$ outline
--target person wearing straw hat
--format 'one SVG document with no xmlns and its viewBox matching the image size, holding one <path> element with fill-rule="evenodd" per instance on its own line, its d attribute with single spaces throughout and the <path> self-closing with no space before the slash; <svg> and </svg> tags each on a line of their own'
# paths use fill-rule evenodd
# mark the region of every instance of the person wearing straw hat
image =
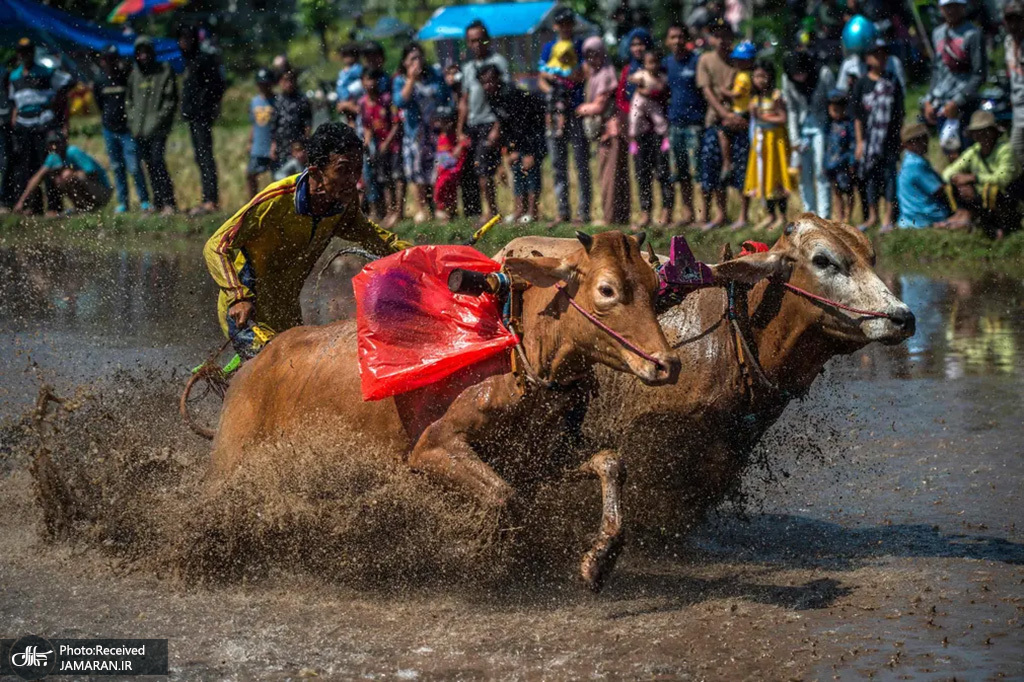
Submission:
<svg viewBox="0 0 1024 682">
<path fill-rule="evenodd" d="M 1021 168 L 1008 142 L 1000 142 L 1001 130 L 991 112 L 980 109 L 972 115 L 966 132 L 975 143 L 943 171 L 942 178 L 952 185 L 956 202 L 970 212 L 972 219 L 982 227 L 988 235 L 997 238 L 1020 228 L 1019 190 L 1024 188 L 1021 182 Z"/>
<path fill-rule="evenodd" d="M 904 126 L 901 132 L 901 140 L 904 150 L 902 162 L 897 180 L 897 193 L 900 209 L 899 228 L 939 227 L 944 228 L 965 226 L 970 217 L 961 208 L 956 219 L 950 219 L 954 203 L 951 188 L 934 169 L 927 159 L 929 144 L 929 131 L 923 123 L 912 123 Z"/>
</svg>

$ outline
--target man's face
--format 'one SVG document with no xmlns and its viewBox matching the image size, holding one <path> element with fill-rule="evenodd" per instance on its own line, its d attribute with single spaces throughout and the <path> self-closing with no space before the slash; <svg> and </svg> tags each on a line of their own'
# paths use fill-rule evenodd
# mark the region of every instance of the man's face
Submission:
<svg viewBox="0 0 1024 682">
<path fill-rule="evenodd" d="M 19 49 L 16 56 L 17 56 L 19 63 L 25 66 L 29 66 L 33 64 L 34 60 L 34 50 L 30 48 L 28 49 Z"/>
<path fill-rule="evenodd" d="M 712 44 L 719 53 L 726 53 L 732 50 L 733 44 L 733 37 L 730 31 L 723 29 L 718 29 L 711 34 L 711 38 Z"/>
<path fill-rule="evenodd" d="M 683 32 L 678 28 L 670 28 L 666 36 L 665 42 L 668 49 L 675 53 L 681 52 L 685 46 L 685 43 L 683 37 Z"/>
<path fill-rule="evenodd" d="M 927 136 L 921 136 L 919 137 L 908 141 L 905 145 L 908 151 L 923 157 L 927 156 L 929 144 L 929 140 Z"/>
<path fill-rule="evenodd" d="M 341 155 L 333 153 L 329 156 L 329 161 L 325 166 L 318 168 L 311 167 L 311 171 L 318 172 L 322 185 L 322 189 L 332 201 L 344 200 L 355 192 L 362 173 L 362 160 L 361 153 L 357 151 L 351 151 Z"/>
<path fill-rule="evenodd" d="M 572 18 L 561 20 L 555 27 L 557 32 L 562 39 L 567 39 L 571 38 L 574 29 L 575 23 Z"/>
<path fill-rule="evenodd" d="M 973 139 L 981 146 L 983 150 L 990 150 L 994 148 L 998 140 L 1000 134 L 998 129 L 994 128 L 989 128 L 982 130 L 973 132 L 972 135 Z"/>
<path fill-rule="evenodd" d="M 144 47 L 135 51 L 135 55 L 136 59 L 139 63 L 144 65 L 148 64 L 152 61 L 153 55 L 149 49 Z"/>
<path fill-rule="evenodd" d="M 178 38 L 178 43 L 180 50 L 184 53 L 191 53 L 195 47 L 195 41 L 193 36 L 189 35 L 183 35 Z"/>
<path fill-rule="evenodd" d="M 372 52 L 365 55 L 364 61 L 367 68 L 373 70 L 378 70 L 383 67 L 384 59 L 383 54 Z"/>
<path fill-rule="evenodd" d="M 296 81 L 294 75 L 290 74 L 282 76 L 280 83 L 282 92 L 288 94 L 293 94 L 296 90 Z"/>
<path fill-rule="evenodd" d="M 473 28 L 466 32 L 466 42 L 469 49 L 476 57 L 481 58 L 487 55 L 487 39 L 484 30 L 480 28 Z"/>
<path fill-rule="evenodd" d="M 940 7 L 940 11 L 947 24 L 953 25 L 957 25 L 963 20 L 965 11 L 965 6 L 961 4 L 955 3 Z"/>
</svg>

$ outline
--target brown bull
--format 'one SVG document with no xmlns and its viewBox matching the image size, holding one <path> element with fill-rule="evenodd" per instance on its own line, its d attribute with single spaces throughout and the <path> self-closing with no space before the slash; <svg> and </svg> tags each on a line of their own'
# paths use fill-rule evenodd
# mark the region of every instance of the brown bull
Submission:
<svg viewBox="0 0 1024 682">
<path fill-rule="evenodd" d="M 663 529 L 668 521 L 696 522 L 738 483 L 752 449 L 793 398 L 803 396 L 831 357 L 854 352 L 870 342 L 899 343 L 914 333 L 914 315 L 891 293 L 874 271 L 875 253 L 866 237 L 850 226 L 803 214 L 790 225 L 769 252 L 730 261 L 713 268 L 717 274 L 749 281 L 770 278 L 751 288 L 735 288 L 735 326 L 728 317 L 728 289 L 713 288 L 696 291 L 659 318 L 682 363 L 678 382 L 651 389 L 625 377 L 599 371 L 599 394 L 588 412 L 584 429 L 596 460 L 617 472 L 620 485 L 629 463 L 631 499 L 645 501 L 634 506 L 637 525 Z M 559 255 L 577 249 L 569 240 L 524 237 L 511 242 L 499 255 Z M 885 317 L 867 317 L 799 294 L 783 286 L 785 282 L 844 306 L 878 312 Z M 622 543 L 621 523 L 610 523 L 601 530 L 607 546 L 614 549 Z M 620 490 L 613 488 L 605 497 L 620 502 Z M 605 518 L 622 518 L 618 507 L 612 515 L 606 511 Z M 611 569 L 611 560 L 599 568 Z"/>
<path fill-rule="evenodd" d="M 616 231 L 591 236 L 580 234 L 577 250 L 563 258 L 508 259 L 505 269 L 532 285 L 522 293 L 522 346 L 534 383 L 526 389 L 507 368 L 507 359 L 468 369 L 442 384 L 373 403 L 361 401 L 355 323 L 343 321 L 319 327 L 299 327 L 283 332 L 237 373 L 225 398 L 207 480 L 214 490 L 244 461 L 248 449 L 258 443 L 279 441 L 329 447 L 331 432 L 356 427 L 366 439 L 368 452 L 389 452 L 436 480 L 466 492 L 484 504 L 500 509 L 508 504 L 518 483 L 550 475 L 563 461 L 567 420 L 579 424 L 593 389 L 595 362 L 653 385 L 673 380 L 679 365 L 657 321 L 653 305 L 658 280 L 641 253 L 642 236 L 630 238 Z M 641 358 L 570 306 L 568 297 L 654 360 Z M 598 459 L 583 468 L 601 477 L 604 488 L 609 473 Z M 598 546 L 590 552 L 596 562 L 606 559 L 606 548 Z"/>
</svg>

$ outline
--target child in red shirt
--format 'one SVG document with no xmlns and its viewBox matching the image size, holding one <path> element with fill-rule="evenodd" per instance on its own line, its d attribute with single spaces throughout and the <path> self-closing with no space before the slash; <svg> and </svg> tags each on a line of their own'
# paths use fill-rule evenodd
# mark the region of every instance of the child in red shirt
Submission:
<svg viewBox="0 0 1024 682">
<path fill-rule="evenodd" d="M 465 160 L 466 147 L 457 141 L 455 111 L 446 108 L 437 110 L 435 114 L 435 124 L 438 130 L 435 166 L 437 175 L 434 190 L 434 198 L 437 220 L 447 220 L 457 212 L 458 189 L 463 165 Z"/>
</svg>

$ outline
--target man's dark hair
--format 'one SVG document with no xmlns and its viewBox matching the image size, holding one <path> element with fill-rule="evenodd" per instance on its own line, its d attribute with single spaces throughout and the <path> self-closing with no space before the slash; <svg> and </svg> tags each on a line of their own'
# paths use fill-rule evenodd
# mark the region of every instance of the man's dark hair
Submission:
<svg viewBox="0 0 1024 682">
<path fill-rule="evenodd" d="M 468 36 L 468 32 L 472 29 L 481 29 L 484 35 L 484 37 L 489 38 L 489 32 L 485 24 L 480 18 L 475 19 L 466 27 L 465 32 Z"/>
<path fill-rule="evenodd" d="M 421 45 L 418 42 L 412 41 L 405 45 L 401 52 L 400 65 L 404 64 L 405 60 L 413 51 L 417 51 L 424 55 L 424 51 Z"/>
<path fill-rule="evenodd" d="M 386 76 L 385 72 L 379 69 L 371 70 L 367 69 L 362 72 L 361 77 L 363 79 L 368 79 L 375 82 L 380 80 Z"/>
<path fill-rule="evenodd" d="M 385 56 L 385 51 L 383 45 L 376 41 L 365 41 L 360 49 L 362 56 L 370 56 L 374 55 Z"/>
<path fill-rule="evenodd" d="M 339 49 L 339 54 L 344 57 L 353 57 L 358 58 L 360 53 L 360 47 L 358 43 L 354 42 L 349 42 L 342 45 Z"/>
<path fill-rule="evenodd" d="M 343 155 L 355 151 L 362 152 L 362 141 L 352 128 L 342 123 L 334 122 L 326 122 L 317 127 L 306 146 L 309 166 L 324 167 L 329 161 L 331 154 Z"/>
<path fill-rule="evenodd" d="M 682 32 L 684 40 L 690 37 L 689 33 L 689 29 L 681 22 L 677 21 L 672 21 L 666 29 L 665 34 L 667 36 L 669 31 L 676 29 Z"/>
</svg>

